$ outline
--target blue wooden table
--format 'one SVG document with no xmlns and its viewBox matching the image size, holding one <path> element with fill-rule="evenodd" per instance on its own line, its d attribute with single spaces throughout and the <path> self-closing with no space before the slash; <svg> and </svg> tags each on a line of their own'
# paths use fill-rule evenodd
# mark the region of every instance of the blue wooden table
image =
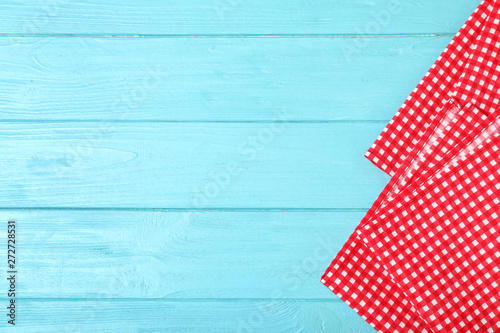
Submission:
<svg viewBox="0 0 500 333">
<path fill-rule="evenodd" d="M 321 275 L 389 178 L 363 158 L 363 154 L 478 3 L 478 1 L 285 0 L 169 0 L 29 0 L 0 4 L 0 145 L 1 149 L 0 236 L 5 248 L 8 219 L 17 221 L 17 332 L 373 332 L 372 328 L 319 282 Z M 2 278 L 0 308 L 7 307 L 7 281 Z M 1 330 L 8 328 L 6 316 L 2 315 Z"/>
</svg>

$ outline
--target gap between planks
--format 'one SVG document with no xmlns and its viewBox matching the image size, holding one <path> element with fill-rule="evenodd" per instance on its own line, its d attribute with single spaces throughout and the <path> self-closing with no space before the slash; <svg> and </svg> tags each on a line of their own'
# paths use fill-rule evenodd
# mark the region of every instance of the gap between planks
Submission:
<svg viewBox="0 0 500 333">
<path fill-rule="evenodd" d="M 110 120 L 102 119 L 103 120 L 95 119 L 86 119 L 82 120 L 74 119 L 42 119 L 38 120 L 26 119 L 6 119 L 4 120 L 0 119 L 0 123 L 97 123 L 101 122 L 112 123 L 223 123 L 246 124 L 266 124 L 275 123 L 298 124 L 346 124 L 350 123 L 359 124 L 367 123 L 371 124 L 386 123 L 391 119 L 367 120 L 141 120 L 129 119 L 131 120 L 123 119 L 118 120 L 108 119 Z"/>
<path fill-rule="evenodd" d="M 365 212 L 369 210 L 369 208 L 226 208 L 222 207 L 218 208 L 205 208 L 201 209 L 191 208 L 141 208 L 109 207 L 111 208 L 103 207 L 0 207 L 0 211 L 10 210 L 13 211 L 17 210 L 50 211 L 148 211 L 171 212 L 292 212 L 290 213 L 299 212 L 337 212 L 341 213 L 346 212 Z"/>
<path fill-rule="evenodd" d="M 342 302 L 338 297 L 330 298 L 28 298 L 16 297 L 16 301 L 23 301 L 58 302 L 62 301 L 71 302 L 101 301 L 124 302 L 149 302 L 147 301 L 156 302 L 162 302 L 166 303 L 171 302 L 181 302 L 185 303 L 196 302 L 203 302 L 207 303 L 214 302 L 238 302 L 242 303 L 263 302 L 288 302 L 292 303 L 301 302 L 307 303 L 308 302 L 314 303 L 315 302 L 328 302 L 333 303 Z M 0 301 L 10 300 L 10 298 L 0 298 Z"/>
<path fill-rule="evenodd" d="M 16 37 L 24 37 L 31 38 L 35 37 L 48 38 L 410 38 L 433 37 L 450 37 L 456 35 L 453 33 L 441 33 L 419 34 L 209 34 L 205 35 L 199 34 L 190 35 L 176 34 L 12 34 L 0 33 L 0 38 L 5 37 L 9 38 Z"/>
</svg>

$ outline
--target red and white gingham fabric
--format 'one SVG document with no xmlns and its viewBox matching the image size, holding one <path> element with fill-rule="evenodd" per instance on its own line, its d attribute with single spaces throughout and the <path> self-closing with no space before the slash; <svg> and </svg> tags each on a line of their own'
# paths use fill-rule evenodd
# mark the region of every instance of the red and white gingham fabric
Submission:
<svg viewBox="0 0 500 333">
<path fill-rule="evenodd" d="M 356 232 L 370 252 L 402 292 L 406 300 L 412 305 L 424 322 L 427 329 L 434 332 L 496 332 L 500 330 L 500 226 L 497 222 L 500 205 L 500 156 L 500 124 L 497 120 L 476 139 L 417 189 L 397 199 L 388 211 L 379 215 Z M 465 109 L 471 108 L 470 103 Z"/>
<path fill-rule="evenodd" d="M 455 36 L 450 43 L 407 99 L 365 155 L 371 161 L 378 167 L 392 176 L 395 175 L 396 171 L 404 162 L 414 148 L 418 149 L 421 138 L 426 136 L 430 124 L 434 116 L 435 110 L 442 108 L 453 92 L 455 84 L 463 73 L 463 69 L 479 35 L 482 30 L 487 30 L 489 25 L 495 22 L 485 23 L 493 9 L 494 0 L 484 0 Z"/>
<path fill-rule="evenodd" d="M 500 230 L 490 224 L 498 211 L 500 200 L 500 178 L 494 166 L 500 162 L 497 151 L 500 143 L 496 113 L 500 98 L 497 81 L 500 70 L 497 53 L 500 49 L 500 9 L 496 1 L 483 1 L 367 153 L 372 162 L 393 176 L 389 183 L 322 277 L 322 282 L 354 309 L 379 332 L 500 332 L 499 316 L 500 300 L 499 288 L 500 252 L 493 235 Z"/>
<path fill-rule="evenodd" d="M 327 270 L 322 278 L 322 282 L 353 308 L 380 332 L 432 332 L 432 330 L 427 330 L 424 323 L 408 301 L 375 258 L 354 233 Z M 466 116 L 456 108 L 450 108 L 450 115 L 437 124 L 435 134 L 429 137 L 429 142 L 414 160 L 422 162 L 408 168 L 400 178 L 394 176 L 383 192 L 363 220 L 357 230 L 370 221 L 370 217 L 380 213 L 379 206 L 384 205 L 390 196 L 390 191 L 394 195 L 399 192 L 397 187 L 405 184 L 403 180 L 409 180 L 411 171 L 414 178 L 422 177 L 427 167 L 432 164 L 438 170 L 443 164 L 446 153 L 452 154 L 460 149 L 459 143 L 472 139 L 475 134 L 479 133 L 482 125 L 486 124 L 488 118 L 482 113 L 473 113 Z M 432 148 L 438 146 L 444 147 L 438 154 L 431 154 Z"/>
</svg>

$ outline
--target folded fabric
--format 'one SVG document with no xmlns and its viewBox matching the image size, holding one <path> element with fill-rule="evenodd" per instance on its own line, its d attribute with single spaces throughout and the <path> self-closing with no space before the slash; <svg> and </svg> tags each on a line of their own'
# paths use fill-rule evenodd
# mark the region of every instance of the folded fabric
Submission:
<svg viewBox="0 0 500 333">
<path fill-rule="evenodd" d="M 390 266 L 385 260 L 392 254 L 409 255 L 411 248 L 406 249 L 408 253 L 388 252 L 386 247 L 392 248 L 399 246 L 389 242 L 390 237 L 381 221 L 390 216 L 396 218 L 400 228 L 404 226 L 405 217 L 409 214 L 402 207 L 401 201 L 411 204 L 413 199 L 421 191 L 421 186 L 441 175 L 443 169 L 449 168 L 450 161 L 457 163 L 456 157 L 471 157 L 470 152 L 477 148 L 479 135 L 487 129 L 492 129 L 492 119 L 499 102 L 497 79 L 498 67 L 497 55 L 500 18 L 498 4 L 494 1 L 484 1 L 457 36 L 464 35 L 467 25 L 469 35 L 478 37 L 466 53 L 463 46 L 455 48 L 466 59 L 456 60 L 456 54 L 452 52 L 453 65 L 442 56 L 417 88 L 412 95 L 428 90 L 439 83 L 438 76 L 445 79 L 441 90 L 447 97 L 441 101 L 437 93 L 423 102 L 417 101 L 411 96 L 367 154 L 375 164 L 389 172 L 393 177 L 353 234 L 322 277 L 322 282 L 354 309 L 377 330 L 383 332 L 439 332 L 444 326 L 451 331 L 462 331 L 464 327 L 471 331 L 479 327 L 485 331 L 493 329 L 492 321 L 467 313 L 468 323 L 433 314 L 432 310 L 445 311 L 415 300 L 414 293 L 408 295 L 405 286 L 392 271 L 396 264 Z M 452 71 L 453 76 L 445 76 L 440 69 L 433 71 L 441 63 Z M 410 123 L 404 112 L 414 117 Z M 451 81 L 453 89 L 445 91 Z M 379 253 L 381 249 L 385 250 L 383 258 Z M 391 126 L 398 131 L 390 131 Z M 406 155 L 400 154 L 403 148 Z M 387 146 L 392 148 L 388 154 Z M 391 154 L 398 157 L 397 161 Z"/>
<path fill-rule="evenodd" d="M 323 276 L 321 281 L 361 315 L 368 322 L 377 330 L 383 332 L 433 332 L 425 328 L 425 323 L 409 302 L 405 298 L 404 294 L 390 278 L 376 259 L 358 238 L 356 231 L 349 239 L 332 263 Z M 441 158 L 438 154 L 431 154 L 432 147 L 440 146 L 444 148 L 443 142 L 449 149 L 440 150 L 442 157 L 447 153 L 457 152 L 460 142 L 470 139 L 480 131 L 481 125 L 487 121 L 487 117 L 481 113 L 464 116 L 465 112 L 458 112 L 457 108 L 451 107 L 447 115 L 439 121 L 435 121 L 435 133 L 430 136 L 426 145 L 427 149 L 422 149 L 413 160 L 423 163 L 415 163 L 406 169 L 407 172 L 412 171 L 414 176 L 418 176 L 419 165 L 427 166 L 434 165 L 434 170 L 438 169 L 445 159 Z M 408 177 L 408 173 L 402 173 L 401 178 L 393 177 L 356 230 L 357 231 L 370 221 L 381 208 L 389 203 L 384 201 L 389 198 L 389 192 L 397 193 L 398 185 L 405 184 L 400 180 Z M 426 160 L 425 155 L 429 155 Z"/>
<path fill-rule="evenodd" d="M 497 24 L 493 21 L 486 24 L 486 20 L 494 9 L 495 0 L 484 0 L 458 32 L 447 47 L 429 70 L 367 152 L 365 156 L 378 167 L 390 175 L 394 175 L 414 149 L 421 149 L 422 139 L 429 135 L 427 131 L 435 115 L 435 110 L 442 108 L 449 99 L 454 90 L 454 86 L 463 72 L 464 67 L 471 52 L 474 48 L 474 44 L 480 35 L 481 31 L 486 32 L 491 24 Z"/>
<path fill-rule="evenodd" d="M 400 290 L 404 290 L 405 299 L 409 301 L 424 321 L 426 327 L 434 332 L 497 332 L 500 328 L 500 241 L 500 226 L 495 221 L 500 208 L 500 155 L 500 122 L 498 118 L 464 149 L 415 191 L 403 198 L 395 199 L 391 209 L 356 231 L 369 250 Z M 465 109 L 473 108 L 470 103 Z"/>
</svg>

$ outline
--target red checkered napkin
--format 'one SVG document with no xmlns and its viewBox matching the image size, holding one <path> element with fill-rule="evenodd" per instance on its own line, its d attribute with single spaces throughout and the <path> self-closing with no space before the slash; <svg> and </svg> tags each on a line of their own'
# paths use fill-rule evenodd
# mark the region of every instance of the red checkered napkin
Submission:
<svg viewBox="0 0 500 333">
<path fill-rule="evenodd" d="M 482 31 L 488 31 L 490 25 L 494 25 L 495 21 L 485 22 L 494 9 L 495 0 L 484 0 L 463 26 L 404 103 L 365 155 L 371 161 L 378 167 L 393 177 L 414 149 L 420 149 L 423 138 L 427 137 L 429 128 L 435 114 L 435 109 L 441 109 L 449 99 L 459 78 L 463 73 L 463 69 L 478 37 Z"/>
<path fill-rule="evenodd" d="M 500 209 L 500 120 L 496 120 L 492 125 L 415 191 L 405 197 L 393 200 L 396 204 L 385 214 L 380 215 L 357 231 L 372 255 L 385 272 L 398 287 L 425 323 L 425 327 L 434 332 L 496 332 L 500 330 L 500 226 L 497 222 Z M 473 108 L 470 103 L 465 109 Z"/>
<path fill-rule="evenodd" d="M 405 298 L 375 258 L 363 245 L 354 233 L 343 248 L 322 277 L 322 282 L 354 309 L 368 322 L 378 330 L 382 332 L 432 332 L 426 329 L 423 321 Z M 424 147 L 417 155 L 414 160 L 422 163 L 414 163 L 405 170 L 400 179 L 393 177 L 361 223 L 357 230 L 370 220 L 385 202 L 391 191 L 396 193 L 399 185 L 404 184 L 403 179 L 409 180 L 408 172 L 412 170 L 414 177 L 419 176 L 417 170 L 426 170 L 431 164 L 435 171 L 444 164 L 446 154 L 453 154 L 457 152 L 461 142 L 471 141 L 474 135 L 479 133 L 481 129 L 481 124 L 486 124 L 487 118 L 482 112 L 475 112 L 465 116 L 465 112 L 455 107 L 452 102 L 447 112 L 442 112 L 443 117 L 436 117 L 434 121 L 434 134 L 430 136 Z M 440 154 L 431 154 L 432 148 L 438 146 L 447 148 L 440 150 Z"/>
<path fill-rule="evenodd" d="M 436 110 L 426 132 L 427 137 L 419 140 L 419 149 L 414 149 L 404 167 L 397 177 L 398 181 L 390 183 L 390 188 L 381 195 L 375 205 L 375 211 L 370 210 L 368 216 L 376 214 L 380 206 L 389 201 L 402 190 L 413 190 L 411 182 L 419 184 L 430 171 L 436 172 L 448 158 L 458 151 L 473 137 L 478 134 L 481 129 L 488 124 L 488 114 L 493 114 L 500 108 L 500 84 L 498 83 L 500 75 L 500 25 L 500 3 L 494 3 L 493 10 L 485 22 L 486 27 L 476 41 L 475 46 L 463 67 L 463 72 L 455 85 L 455 90 L 450 94 L 454 97 L 441 109 Z M 468 106 L 463 109 L 459 108 L 461 104 Z M 445 136 L 447 141 L 442 141 Z"/>
<path fill-rule="evenodd" d="M 428 114 L 424 129 L 415 130 L 410 123 L 409 129 L 418 134 L 409 141 L 414 145 L 414 149 L 407 149 L 408 155 L 392 166 L 390 173 L 395 176 L 381 194 L 358 228 L 332 263 L 322 278 L 322 282 L 353 308 L 380 332 L 433 332 L 437 328 L 427 323 L 428 318 L 422 318 L 420 312 L 410 302 L 398 283 L 392 280 L 392 276 L 377 259 L 376 252 L 370 252 L 356 235 L 361 232 L 360 228 L 367 225 L 378 214 L 383 214 L 385 208 L 404 193 L 412 193 L 422 182 L 430 177 L 463 148 L 489 122 L 485 114 L 468 104 L 466 108 L 460 108 L 458 103 L 451 103 Z M 463 71 L 454 83 L 456 91 L 446 94 L 461 100 L 479 105 L 484 110 L 491 111 L 496 109 L 498 102 L 497 90 L 494 85 L 485 85 L 485 82 L 496 82 L 494 73 L 497 65 L 494 51 L 497 46 L 496 42 L 498 19 L 493 6 L 487 6 L 490 16 L 484 17 L 486 3 L 484 1 L 461 31 L 472 24 L 474 16 L 485 20 L 481 34 L 477 39 L 473 52 L 467 54 L 467 63 L 457 61 Z M 408 139 L 412 131 L 405 131 L 403 141 Z M 421 82 L 415 91 L 424 89 L 425 84 Z M 413 103 L 413 107 L 421 107 L 421 102 Z M 435 105 L 433 101 L 429 100 L 427 105 Z M 390 146 L 391 142 L 385 142 L 385 147 Z M 443 56 L 440 62 L 447 64 Z M 409 119 L 399 117 L 406 123 Z M 419 123 L 423 119 L 415 118 Z M 389 136 L 394 139 L 394 132 Z M 435 78 L 429 81 L 435 83 Z M 443 74 L 438 71 L 434 73 Z"/>
<path fill-rule="evenodd" d="M 398 292 L 398 288 L 387 276 L 383 269 L 363 247 L 353 234 L 322 277 L 322 282 L 353 308 L 379 331 L 390 332 L 425 332 L 425 327 L 418 315 L 409 303 L 405 301 L 403 294 Z M 488 118 L 484 113 L 474 109 L 470 112 L 461 109 L 452 101 L 434 117 L 431 127 L 433 132 L 423 144 L 421 150 L 412 152 L 412 157 L 408 159 L 406 167 L 399 170 L 399 175 L 393 177 L 361 223 L 358 229 L 370 221 L 372 217 L 382 213 L 384 208 L 399 193 L 406 189 L 417 188 L 414 184 L 419 184 L 443 166 L 450 158 L 454 156 L 484 128 L 489 122 Z"/>
</svg>

